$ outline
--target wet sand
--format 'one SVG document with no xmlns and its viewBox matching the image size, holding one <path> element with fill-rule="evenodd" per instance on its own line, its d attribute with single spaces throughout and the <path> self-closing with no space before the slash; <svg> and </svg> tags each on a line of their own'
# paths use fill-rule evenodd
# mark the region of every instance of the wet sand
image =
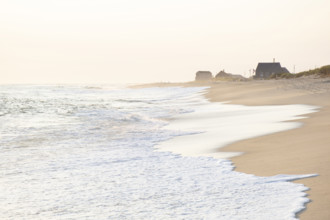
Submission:
<svg viewBox="0 0 330 220">
<path fill-rule="evenodd" d="M 330 219 L 330 110 L 330 78 L 310 78 L 305 78 L 285 80 L 274 80 L 231 82 L 190 83 L 180 84 L 154 84 L 150 86 L 210 86 L 209 91 L 204 95 L 211 101 L 218 102 L 229 101 L 234 104 L 255 105 L 307 104 L 321 107 L 318 112 L 306 115 L 306 118 L 298 121 L 303 122 L 303 126 L 297 129 L 281 132 L 237 142 L 226 147 L 219 149 L 219 151 L 232 152 L 244 152 L 243 155 L 231 158 L 235 166 L 237 171 L 241 172 L 254 174 L 260 176 L 270 176 L 278 174 L 309 174 L 316 173 L 320 176 L 294 181 L 301 183 L 312 189 L 307 192 L 312 202 L 307 204 L 307 209 L 299 213 L 299 218 L 303 220 L 310 219 Z"/>
<path fill-rule="evenodd" d="M 316 173 L 320 176 L 296 181 L 305 185 L 312 189 L 307 192 L 312 202 L 307 204 L 307 209 L 299 214 L 300 220 L 311 219 L 330 219 L 330 112 L 330 79 L 295 79 L 293 80 L 284 80 L 260 81 L 244 83 L 222 83 L 212 86 L 209 93 L 205 95 L 212 101 L 217 101 L 230 100 L 234 103 L 249 105 L 299 104 L 303 104 L 316 105 L 321 107 L 319 112 L 307 115 L 308 118 L 301 120 L 304 125 L 300 128 L 242 141 L 229 145 L 220 151 L 241 152 L 246 152 L 241 156 L 232 159 L 237 171 L 254 174 L 260 176 L 267 176 L 279 174 L 299 174 Z"/>
</svg>

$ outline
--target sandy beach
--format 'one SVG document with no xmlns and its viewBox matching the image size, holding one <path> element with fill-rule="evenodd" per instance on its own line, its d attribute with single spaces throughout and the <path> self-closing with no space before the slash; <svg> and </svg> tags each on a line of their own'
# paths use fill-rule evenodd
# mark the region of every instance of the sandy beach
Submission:
<svg viewBox="0 0 330 220">
<path fill-rule="evenodd" d="M 306 209 L 297 215 L 301 219 L 330 219 L 330 190 L 329 186 L 330 180 L 330 137 L 329 133 L 330 127 L 330 78 L 320 78 L 305 77 L 296 79 L 267 80 L 234 82 L 220 82 L 173 84 L 160 83 L 147 86 L 210 86 L 209 91 L 205 95 L 211 102 L 220 102 L 229 101 L 233 104 L 254 105 L 268 105 L 301 104 L 312 105 L 320 107 L 319 111 L 308 115 L 299 121 L 303 123 L 303 127 L 283 132 L 275 133 L 234 143 L 224 148 L 219 149 L 219 151 L 234 152 L 244 152 L 243 155 L 231 158 L 235 166 L 237 171 L 262 176 L 270 176 L 278 174 L 309 174 L 316 173 L 320 176 L 295 181 L 305 185 L 310 188 L 308 195 L 312 202 L 308 203 Z"/>
<path fill-rule="evenodd" d="M 233 103 L 248 105 L 267 105 L 290 104 L 301 104 L 316 105 L 321 107 L 319 112 L 308 115 L 306 119 L 300 120 L 305 124 L 300 128 L 235 143 L 221 150 L 230 152 L 234 151 L 245 152 L 243 156 L 236 157 L 232 159 L 237 171 L 263 176 L 275 175 L 280 173 L 291 174 L 318 173 L 318 177 L 299 180 L 297 182 L 302 183 L 311 189 L 308 192 L 308 196 L 313 201 L 307 205 L 307 209 L 298 215 L 300 219 L 330 219 L 330 191 L 329 187 L 330 179 L 330 137 L 329 133 L 330 125 L 330 79 L 316 79 L 307 78 L 303 79 L 244 82 L 233 82 L 221 83 L 211 86 L 210 92 L 206 96 L 212 101 L 220 101 L 229 100 Z"/>
</svg>

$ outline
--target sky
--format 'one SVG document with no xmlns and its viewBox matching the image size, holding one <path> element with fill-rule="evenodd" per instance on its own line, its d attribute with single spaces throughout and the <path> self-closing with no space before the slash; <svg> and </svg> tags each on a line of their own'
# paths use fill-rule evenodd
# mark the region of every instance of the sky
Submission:
<svg viewBox="0 0 330 220">
<path fill-rule="evenodd" d="M 330 0 L 231 0 L 119 0 L 0 0 L 0 84 L 27 83 L 39 84 L 46 83 L 133 83 L 156 82 L 178 82 L 194 80 L 195 74 L 198 70 L 209 70 L 215 75 L 221 70 L 235 74 L 240 74 L 248 77 L 259 62 L 272 62 L 274 58 L 289 70 L 297 72 L 330 64 Z"/>
</svg>

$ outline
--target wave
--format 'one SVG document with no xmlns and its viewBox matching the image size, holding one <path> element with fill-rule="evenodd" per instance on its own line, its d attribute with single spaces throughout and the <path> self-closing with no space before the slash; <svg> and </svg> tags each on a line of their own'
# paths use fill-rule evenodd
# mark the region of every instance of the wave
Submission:
<svg viewBox="0 0 330 220">
<path fill-rule="evenodd" d="M 214 116 L 215 112 L 206 106 L 210 104 L 201 95 L 206 88 L 158 88 L 133 90 L 129 89 L 87 89 L 83 86 L 65 86 L 61 88 L 54 86 L 41 86 L 17 87 L 0 87 L 0 96 L 3 101 L 1 112 L 6 113 L 0 120 L 0 153 L 2 157 L 0 164 L 0 190 L 2 194 L 0 219 L 36 218 L 51 219 L 240 219 L 295 219 L 295 213 L 304 208 L 304 203 L 308 201 L 304 192 L 307 188 L 300 184 L 296 184 L 288 181 L 309 176 L 293 176 L 283 175 L 271 177 L 259 177 L 234 171 L 230 160 L 213 158 L 209 156 L 183 156 L 175 152 L 160 152 L 154 149 L 159 143 L 173 140 L 177 137 L 192 137 L 201 134 L 207 134 L 207 129 L 191 124 L 202 112 L 208 116 Z M 224 104 L 222 113 L 215 118 L 225 120 L 223 126 L 230 125 L 236 116 L 242 117 L 246 115 L 255 116 L 268 109 L 252 109 L 246 111 L 240 107 L 234 111 Z M 231 134 L 222 135 L 216 132 L 216 139 L 233 138 Z M 202 138 L 199 146 L 207 148 L 207 139 Z M 296 110 L 283 112 L 283 114 L 296 115 Z M 184 144 L 188 148 L 194 147 L 195 142 Z M 271 110 L 270 117 L 280 108 L 275 107 Z M 221 125 L 211 119 L 208 124 Z M 180 147 L 173 144 L 174 148 Z"/>
</svg>

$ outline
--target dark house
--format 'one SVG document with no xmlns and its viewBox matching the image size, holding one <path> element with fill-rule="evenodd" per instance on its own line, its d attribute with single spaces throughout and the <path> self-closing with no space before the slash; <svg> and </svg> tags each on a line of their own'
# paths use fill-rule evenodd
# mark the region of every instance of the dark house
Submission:
<svg viewBox="0 0 330 220">
<path fill-rule="evenodd" d="M 276 74 L 285 73 L 289 73 L 289 72 L 285 67 L 281 67 L 280 63 L 276 62 L 272 62 L 274 63 L 258 63 L 258 64 L 254 78 L 261 78 L 259 79 L 265 78 L 269 78 L 271 75 Z"/>
<path fill-rule="evenodd" d="M 196 81 L 207 80 L 211 80 L 212 78 L 212 73 L 209 71 L 199 71 L 195 73 L 197 74 L 196 75 L 195 79 Z"/>
</svg>

